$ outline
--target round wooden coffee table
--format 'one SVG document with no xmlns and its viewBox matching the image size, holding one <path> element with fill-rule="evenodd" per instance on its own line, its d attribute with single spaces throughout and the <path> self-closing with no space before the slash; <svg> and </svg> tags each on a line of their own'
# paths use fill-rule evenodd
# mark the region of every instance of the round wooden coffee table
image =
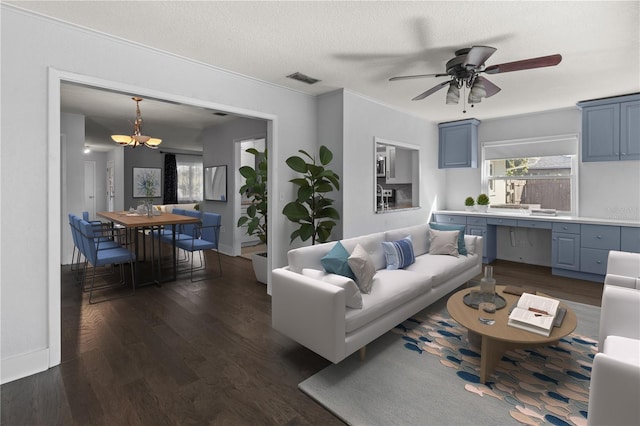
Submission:
<svg viewBox="0 0 640 426">
<path fill-rule="evenodd" d="M 554 327 L 549 337 L 506 325 L 510 309 L 517 301 L 519 296 L 503 293 L 505 286 L 496 286 L 496 293 L 505 298 L 506 306 L 492 314 L 482 313 L 482 317 L 495 319 L 495 323 L 491 325 L 485 324 L 479 321 L 480 311 L 464 304 L 463 297 L 470 292 L 470 288 L 466 288 L 455 293 L 447 300 L 447 309 L 452 318 L 468 330 L 470 343 L 474 340 L 474 333 L 481 338 L 481 352 L 480 383 L 485 383 L 504 353 L 508 350 L 549 344 L 555 342 L 573 332 L 577 325 L 577 319 L 575 313 L 565 304 L 561 302 L 560 306 L 566 309 L 566 314 L 560 327 Z"/>
</svg>

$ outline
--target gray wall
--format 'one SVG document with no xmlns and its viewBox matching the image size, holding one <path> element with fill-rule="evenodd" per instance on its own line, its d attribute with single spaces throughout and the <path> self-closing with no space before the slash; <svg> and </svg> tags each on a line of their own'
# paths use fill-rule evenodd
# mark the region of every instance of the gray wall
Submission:
<svg viewBox="0 0 640 426">
<path fill-rule="evenodd" d="M 119 87 L 131 87 L 144 96 L 168 94 L 173 98 L 192 99 L 197 103 L 222 107 L 228 106 L 232 111 L 253 111 L 278 118 L 272 156 L 273 190 L 279 194 L 279 183 L 291 178 L 282 161 L 299 148 L 314 150 L 316 145 L 316 101 L 314 97 L 172 55 L 19 10 L 1 3 L 1 50 L 2 78 L 1 82 L 2 140 L 21 142 L 1 145 L 0 160 L 1 206 L 20 206 L 20 208 L 2 209 L 0 220 L 1 286 L 1 338 L 2 382 L 40 371 L 59 362 L 60 309 L 59 302 L 60 273 L 56 268 L 58 253 L 49 253 L 49 235 L 56 252 L 62 243 L 55 241 L 68 226 L 62 219 L 60 202 L 56 194 L 49 194 L 50 184 L 48 170 L 60 168 L 58 152 L 50 153 L 49 144 L 57 145 L 61 136 L 50 134 L 49 114 L 58 114 L 59 104 L 51 104 L 48 89 L 50 68 L 79 76 L 80 80 L 94 80 L 107 84 L 112 81 Z M 285 265 L 288 237 L 282 217 L 276 216 L 271 227 L 273 239 L 271 260 L 274 266 Z M 272 209 L 281 212 L 283 205 L 276 196 Z M 25 259 L 41 259 L 28 267 L 24 267 Z M 136 63 L 136 67 L 122 67 L 122 63 Z M 24 173 L 25 165 L 29 165 L 29 173 Z M 54 255 L 55 262 L 47 262 Z"/>
</svg>

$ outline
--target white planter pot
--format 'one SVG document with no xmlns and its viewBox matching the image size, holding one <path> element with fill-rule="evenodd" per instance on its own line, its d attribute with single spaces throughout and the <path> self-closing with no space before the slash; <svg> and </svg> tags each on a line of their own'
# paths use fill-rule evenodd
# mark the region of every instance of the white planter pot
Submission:
<svg viewBox="0 0 640 426">
<path fill-rule="evenodd" d="M 258 282 L 265 284 L 267 284 L 268 276 L 268 266 L 266 253 L 256 253 L 252 255 L 252 263 L 255 275 Z"/>
<path fill-rule="evenodd" d="M 479 212 L 483 212 L 483 213 L 487 212 L 488 206 L 489 205 L 478 205 L 477 207 Z"/>
</svg>

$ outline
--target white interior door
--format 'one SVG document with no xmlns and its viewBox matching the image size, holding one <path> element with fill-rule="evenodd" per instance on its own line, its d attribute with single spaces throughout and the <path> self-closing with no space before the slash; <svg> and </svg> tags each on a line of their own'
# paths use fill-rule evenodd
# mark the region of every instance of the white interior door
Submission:
<svg viewBox="0 0 640 426">
<path fill-rule="evenodd" d="M 107 188 L 107 210 L 112 213 L 115 209 L 115 163 L 112 159 L 107 162 L 106 176 Z"/>
<path fill-rule="evenodd" d="M 89 220 L 95 220 L 96 206 L 95 192 L 96 192 L 95 184 L 96 176 L 95 178 L 96 164 L 94 161 L 84 161 L 84 211 L 89 212 Z"/>
</svg>

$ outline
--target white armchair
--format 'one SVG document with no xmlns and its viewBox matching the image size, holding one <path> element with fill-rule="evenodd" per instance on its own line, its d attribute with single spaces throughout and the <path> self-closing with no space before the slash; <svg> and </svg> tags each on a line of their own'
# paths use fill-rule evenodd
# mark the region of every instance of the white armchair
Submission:
<svg viewBox="0 0 640 426">
<path fill-rule="evenodd" d="M 640 253 L 631 253 L 610 251 L 603 292 L 599 334 L 599 352 L 594 359 L 591 378 L 588 413 L 588 425 L 640 425 Z"/>
</svg>

